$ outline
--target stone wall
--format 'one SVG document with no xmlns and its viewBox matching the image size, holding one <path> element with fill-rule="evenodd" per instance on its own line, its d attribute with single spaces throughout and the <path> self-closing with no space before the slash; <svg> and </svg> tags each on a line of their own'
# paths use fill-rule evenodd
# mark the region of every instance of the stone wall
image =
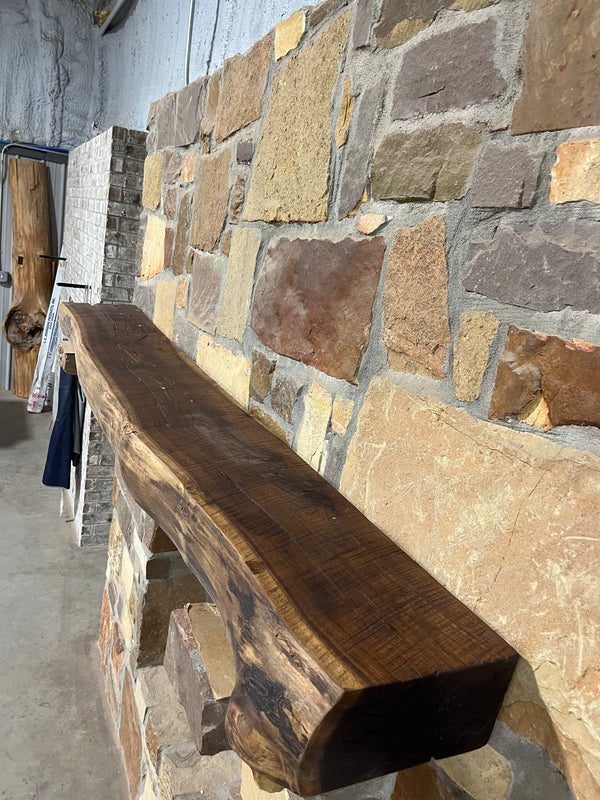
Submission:
<svg viewBox="0 0 600 800">
<path fill-rule="evenodd" d="M 509 641 L 523 656 L 489 745 L 477 752 L 399 773 L 393 799 L 465 798 L 475 800 L 600 799 L 600 726 L 598 692 L 600 653 L 599 505 L 600 187 L 600 8 L 594 0 L 425 0 L 420 5 L 394 0 L 331 0 L 293 15 L 245 54 L 226 61 L 222 69 L 151 106 L 143 200 L 145 208 L 134 302 L 241 405 L 318 470 L 413 557 Z M 241 785 L 246 800 L 267 795 Z"/>
<path fill-rule="evenodd" d="M 63 288 L 61 300 L 80 302 L 132 302 L 136 265 L 136 244 L 138 236 L 146 133 L 117 127 L 113 127 L 70 152 L 67 181 L 64 244 L 65 267 L 64 282 L 89 286 L 85 289 Z M 112 513 L 111 495 L 115 456 L 88 406 L 85 413 L 80 467 L 72 471 L 70 495 L 80 544 L 107 543 Z"/>
</svg>

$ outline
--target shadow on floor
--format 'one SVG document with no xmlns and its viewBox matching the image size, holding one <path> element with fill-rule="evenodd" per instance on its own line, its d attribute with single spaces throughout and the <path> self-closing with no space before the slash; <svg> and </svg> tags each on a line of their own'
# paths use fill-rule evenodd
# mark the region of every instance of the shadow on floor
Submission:
<svg viewBox="0 0 600 800">
<path fill-rule="evenodd" d="M 9 400 L 11 401 L 0 401 L 0 448 L 12 447 L 15 443 L 31 438 L 27 422 L 27 413 L 25 403 Z"/>
</svg>

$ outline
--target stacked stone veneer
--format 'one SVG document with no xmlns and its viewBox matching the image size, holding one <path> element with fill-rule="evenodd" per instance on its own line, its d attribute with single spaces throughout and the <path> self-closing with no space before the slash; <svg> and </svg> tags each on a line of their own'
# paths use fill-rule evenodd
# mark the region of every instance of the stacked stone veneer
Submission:
<svg viewBox="0 0 600 800">
<path fill-rule="evenodd" d="M 113 127 L 70 152 L 66 196 L 64 248 L 65 264 L 64 282 L 89 286 L 85 289 L 62 289 L 62 300 L 80 302 L 131 302 L 135 280 L 136 246 L 139 225 L 146 133 L 119 127 Z M 82 458 L 78 470 L 73 470 L 70 491 L 80 545 L 104 543 L 108 540 L 112 511 L 111 499 L 114 468 L 114 456 L 89 407 L 84 417 Z"/>
<path fill-rule="evenodd" d="M 163 332 L 254 416 L 332 482 L 374 522 L 518 649 L 522 657 L 490 744 L 477 752 L 406 771 L 380 792 L 397 800 L 543 800 L 600 799 L 600 568 L 599 518 L 600 460 L 600 247 L 600 6 L 593 0 L 382 0 L 331 1 L 297 13 L 244 55 L 228 60 L 220 71 L 156 102 L 150 112 L 139 272 L 134 299 Z M 267 798 L 260 787 L 241 784 L 243 798 Z"/>
</svg>

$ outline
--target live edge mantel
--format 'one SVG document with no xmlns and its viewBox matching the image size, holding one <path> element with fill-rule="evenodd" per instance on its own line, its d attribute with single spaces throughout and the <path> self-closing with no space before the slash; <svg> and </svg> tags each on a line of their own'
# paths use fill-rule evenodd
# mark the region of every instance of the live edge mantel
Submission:
<svg viewBox="0 0 600 800">
<path fill-rule="evenodd" d="M 236 664 L 236 682 L 227 713 L 226 726 L 231 747 L 256 770 L 306 797 L 428 761 L 482 747 L 489 737 L 518 657 L 514 650 L 407 555 L 284 444 L 242 410 L 166 338 L 135 306 L 68 304 L 61 308 L 61 329 L 74 345 L 79 378 L 91 407 L 115 451 L 125 483 L 136 501 L 169 534 L 182 556 L 216 602 L 225 621 Z"/>
</svg>

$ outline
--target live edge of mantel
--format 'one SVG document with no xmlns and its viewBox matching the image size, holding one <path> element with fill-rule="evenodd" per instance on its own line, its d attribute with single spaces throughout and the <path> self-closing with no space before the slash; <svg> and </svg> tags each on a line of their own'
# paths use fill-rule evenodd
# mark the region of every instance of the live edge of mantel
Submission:
<svg viewBox="0 0 600 800">
<path fill-rule="evenodd" d="M 306 797 L 428 761 L 482 747 L 488 739 L 518 657 L 514 650 L 398 547 L 290 449 L 242 410 L 187 358 L 134 306 L 67 304 L 61 307 L 61 327 L 74 346 L 79 379 L 94 413 L 119 459 L 122 475 L 134 499 L 169 534 L 185 560 L 219 606 L 236 661 L 236 683 L 225 723 L 231 746 L 251 767 Z"/>
</svg>

